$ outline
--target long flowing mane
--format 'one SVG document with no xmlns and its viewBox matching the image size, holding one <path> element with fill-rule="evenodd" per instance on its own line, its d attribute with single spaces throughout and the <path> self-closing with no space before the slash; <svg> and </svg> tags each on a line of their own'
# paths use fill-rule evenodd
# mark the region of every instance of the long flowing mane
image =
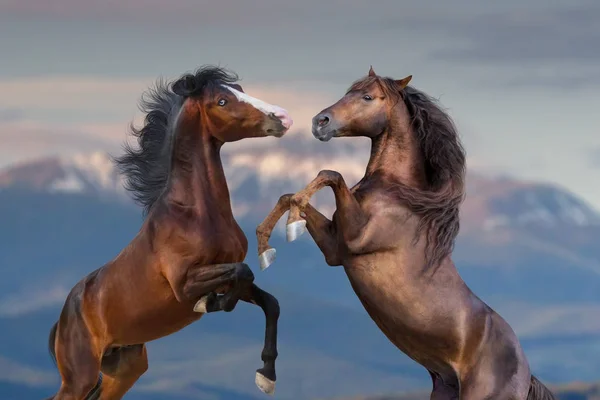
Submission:
<svg viewBox="0 0 600 400">
<path fill-rule="evenodd" d="M 184 102 L 187 97 L 200 95 L 204 90 L 221 83 L 233 83 L 238 80 L 238 76 L 219 67 L 209 66 L 202 66 L 194 74 L 185 74 L 175 81 L 168 83 L 163 80 L 159 80 L 142 95 L 139 107 L 142 112 L 146 114 L 143 126 L 139 129 L 130 124 L 130 135 L 137 139 L 138 148 L 134 148 L 127 141 L 124 146 L 124 155 L 112 158 L 120 172 L 125 178 L 125 188 L 132 193 L 133 199 L 143 207 L 145 216 L 152 206 L 160 197 L 167 187 L 173 158 L 190 158 L 182 154 L 174 155 L 173 151 L 176 132 L 174 128 L 174 122 Z M 185 152 L 185 146 L 179 146 L 178 151 Z"/>
<path fill-rule="evenodd" d="M 444 112 L 433 98 L 411 86 L 407 86 L 402 91 L 394 79 L 381 77 L 367 77 L 354 83 L 349 90 L 358 90 L 367 87 L 376 81 L 384 90 L 388 99 L 402 99 L 407 107 L 411 121 L 411 130 L 419 144 L 424 163 L 427 189 L 422 190 L 399 183 L 390 188 L 398 199 L 420 218 L 415 240 L 419 239 L 425 230 L 427 264 L 436 268 L 444 258 L 452 253 L 460 225 L 459 216 L 459 209 L 465 195 L 464 182 L 466 167 L 466 156 L 455 126 L 449 115 Z"/>
</svg>

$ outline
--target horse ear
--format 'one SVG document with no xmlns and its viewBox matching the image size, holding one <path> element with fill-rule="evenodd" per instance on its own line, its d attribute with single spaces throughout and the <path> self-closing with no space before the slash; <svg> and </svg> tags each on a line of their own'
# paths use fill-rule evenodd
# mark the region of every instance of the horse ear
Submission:
<svg viewBox="0 0 600 400">
<path fill-rule="evenodd" d="M 172 88 L 173 92 L 178 95 L 185 97 L 189 96 L 191 94 L 195 91 L 195 78 L 191 75 L 187 75 L 173 83 Z"/>
<path fill-rule="evenodd" d="M 244 91 L 242 87 L 238 84 L 232 83 L 234 84 L 230 84 L 231 87 L 239 91 L 240 92 L 244 93 Z"/>
<path fill-rule="evenodd" d="M 394 81 L 401 87 L 399 88 L 404 89 L 412 79 L 412 75 L 410 75 L 402 79 Z"/>
<path fill-rule="evenodd" d="M 371 64 L 370 69 L 368 75 L 368 76 L 373 77 L 377 76 L 376 75 L 376 74 L 373 69 L 372 65 Z"/>
</svg>

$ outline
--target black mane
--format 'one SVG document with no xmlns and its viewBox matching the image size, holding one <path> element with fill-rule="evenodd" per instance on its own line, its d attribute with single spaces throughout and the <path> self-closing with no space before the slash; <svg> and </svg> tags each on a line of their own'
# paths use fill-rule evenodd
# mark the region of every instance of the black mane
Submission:
<svg viewBox="0 0 600 400">
<path fill-rule="evenodd" d="M 185 74 L 178 79 L 170 83 L 166 83 L 162 80 L 158 80 L 154 87 L 149 88 L 142 96 L 140 102 L 140 110 L 146 114 L 143 126 L 139 130 L 130 124 L 130 134 L 137 139 L 138 149 L 134 148 L 127 142 L 124 146 L 124 154 L 113 159 L 121 174 L 125 175 L 125 188 L 131 192 L 134 200 L 144 208 L 144 214 L 147 214 L 152 206 L 163 193 L 168 183 L 171 166 L 174 136 L 173 121 L 186 97 L 202 95 L 203 91 L 222 83 L 230 84 L 237 81 L 237 75 L 219 67 L 211 66 L 202 66 L 194 74 Z"/>
<path fill-rule="evenodd" d="M 232 84 L 238 81 L 238 76 L 231 72 L 218 67 L 206 66 L 199 69 L 193 74 L 186 74 L 179 78 L 179 79 L 172 83 L 171 87 L 173 92 L 178 95 L 184 97 L 194 96 L 199 94 L 205 89 L 213 87 L 215 85 L 224 83 L 227 84 Z"/>
</svg>

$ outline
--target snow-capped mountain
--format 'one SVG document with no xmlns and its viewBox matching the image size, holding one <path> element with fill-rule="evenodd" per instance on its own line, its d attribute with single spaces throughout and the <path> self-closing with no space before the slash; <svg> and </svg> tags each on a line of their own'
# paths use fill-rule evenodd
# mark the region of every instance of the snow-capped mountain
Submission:
<svg viewBox="0 0 600 400">
<path fill-rule="evenodd" d="M 341 172 L 350 186 L 358 181 L 362 175 L 368 158 L 368 147 L 361 148 L 347 142 L 342 146 L 338 145 L 324 148 L 322 144 L 291 137 L 285 147 L 277 146 L 274 150 L 265 146 L 239 145 L 226 146 L 222 156 L 237 217 L 245 217 L 251 210 L 258 215 L 265 215 L 281 194 L 297 191 L 313 179 L 320 169 L 333 169 Z M 570 192 L 557 186 L 545 183 L 521 181 L 513 178 L 486 176 L 471 172 L 467 178 L 467 196 L 462 209 L 463 230 L 490 231 L 502 228 L 571 226 L 575 227 L 600 226 L 600 213 Z M 23 163 L 0 171 L 0 189 L 8 187 L 22 187 L 49 192 L 83 193 L 130 202 L 129 194 L 124 190 L 122 177 L 118 173 L 109 155 L 102 151 L 86 154 L 76 154 L 70 157 L 50 158 Z M 314 204 L 326 214 L 332 215 L 334 203 L 330 190 L 326 189 L 315 196 Z"/>
<path fill-rule="evenodd" d="M 116 198 L 122 200 L 126 198 L 126 194 L 121 177 L 118 173 L 109 155 L 104 152 L 94 152 L 92 153 L 75 154 L 69 157 L 59 157 L 47 158 L 19 164 L 0 172 L 0 188 L 17 187 L 49 192 L 61 192 L 87 194 L 108 198 Z"/>
<path fill-rule="evenodd" d="M 320 169 L 335 169 L 343 173 L 350 185 L 360 180 L 368 158 L 368 150 L 361 158 L 360 150 L 351 145 L 337 146 L 331 151 L 323 153 L 318 144 L 293 135 L 286 139 L 286 147 L 280 147 L 274 140 L 275 150 L 263 145 L 268 139 L 262 139 L 262 144 L 257 141 L 239 142 L 225 146 L 222 154 L 223 162 L 230 190 L 232 194 L 232 202 L 237 216 L 243 217 L 254 207 L 266 213 L 282 193 L 298 191 L 315 177 Z M 130 199 L 129 194 L 124 190 L 122 177 L 118 173 L 110 155 L 104 152 L 95 152 L 86 154 L 76 154 L 70 157 L 51 157 L 22 163 L 0 170 L 0 189 L 10 187 L 19 187 L 48 192 L 61 192 L 87 194 L 108 198 L 113 197 L 119 200 Z M 314 201 L 326 215 L 333 212 L 333 201 L 323 201 L 323 194 L 319 193 Z"/>
<path fill-rule="evenodd" d="M 477 225 L 485 230 L 489 231 L 500 228 L 511 227 L 515 228 L 529 226 L 550 228 L 562 226 L 600 226 L 600 213 L 574 194 L 553 184 L 534 182 L 527 182 L 505 177 L 497 177 L 493 178 L 470 174 L 467 181 L 467 196 L 463 209 L 463 217 L 468 226 Z"/>
<path fill-rule="evenodd" d="M 535 370 L 559 380 L 591 379 L 597 368 L 598 311 L 600 302 L 600 258 L 598 213 L 575 195 L 554 185 L 470 173 L 467 178 L 467 197 L 462 209 L 461 233 L 452 257 L 463 278 L 476 294 L 506 317 L 523 339 Z M 255 268 L 260 285 L 276 294 L 286 314 L 281 319 L 283 371 L 301 371 L 282 376 L 282 382 L 304 382 L 301 388 L 292 383 L 282 385 L 281 398 L 294 399 L 310 393 L 304 388 L 339 387 L 349 380 L 370 391 L 411 387 L 414 375 L 407 359 L 401 358 L 367 317 L 340 268 L 328 268 L 319 249 L 306 234 L 300 242 L 286 243 L 283 229 L 270 243 L 279 250 L 277 263 L 259 276 L 254 229 L 282 193 L 298 191 L 322 169 L 338 169 L 351 186 L 361 177 L 368 158 L 368 142 L 340 141 L 334 145 L 298 140 L 292 135 L 284 143 L 273 140 L 267 147 L 258 140 L 224 146 L 223 159 L 236 215 L 249 240 L 248 264 Z M 139 209 L 133 208 L 109 155 L 100 152 L 64 158 L 48 158 L 15 165 L 0 172 L 0 262 L 5 277 L 0 282 L 0 324 L 7 327 L 1 334 L 0 358 L 13 359 L 24 365 L 37 365 L 57 375 L 46 354 L 47 331 L 59 313 L 66 292 L 76 281 L 114 257 L 138 232 L 142 220 Z M 256 361 L 243 355 L 259 353 L 265 320 L 244 312 L 213 316 L 207 323 L 150 346 L 155 365 L 169 392 L 175 388 L 187 391 L 195 384 L 232 388 L 253 369 Z M 200 338 L 217 342 L 212 360 L 223 367 L 212 375 L 194 373 L 184 377 L 179 373 L 198 361 L 197 354 L 188 354 Z M 316 205 L 330 214 L 334 204 L 330 189 L 324 189 L 317 197 Z M 319 377 L 304 367 L 316 359 L 336 374 Z M 240 351 L 239 343 L 256 343 L 252 351 Z M 36 350 L 25 353 L 14 350 L 34 344 Z M 254 384 L 250 378 L 243 390 L 254 393 Z M 173 354 L 177 354 L 180 364 L 173 364 Z M 232 362 L 223 365 L 223 356 Z M 427 384 L 427 375 L 418 384 Z M 159 375 L 149 375 L 148 383 Z M 325 343 L 323 337 L 336 338 Z M 175 372 L 165 375 L 164 368 Z M 590 356 L 581 358 L 582 350 Z M 223 376 L 235 378 L 218 381 Z M 224 348 L 235 349 L 223 354 Z"/>
</svg>

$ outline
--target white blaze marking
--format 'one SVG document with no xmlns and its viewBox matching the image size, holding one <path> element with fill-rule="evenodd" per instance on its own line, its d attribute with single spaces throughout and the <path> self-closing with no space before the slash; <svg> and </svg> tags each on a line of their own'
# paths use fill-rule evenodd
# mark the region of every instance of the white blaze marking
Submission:
<svg viewBox="0 0 600 400">
<path fill-rule="evenodd" d="M 261 100 L 239 91 L 227 85 L 222 85 L 226 88 L 232 92 L 236 97 L 238 101 L 246 103 L 251 105 L 265 114 L 268 115 L 274 114 L 278 118 L 280 119 L 284 127 L 288 129 L 293 125 L 293 121 L 286 110 L 278 106 L 267 103 Z"/>
</svg>

